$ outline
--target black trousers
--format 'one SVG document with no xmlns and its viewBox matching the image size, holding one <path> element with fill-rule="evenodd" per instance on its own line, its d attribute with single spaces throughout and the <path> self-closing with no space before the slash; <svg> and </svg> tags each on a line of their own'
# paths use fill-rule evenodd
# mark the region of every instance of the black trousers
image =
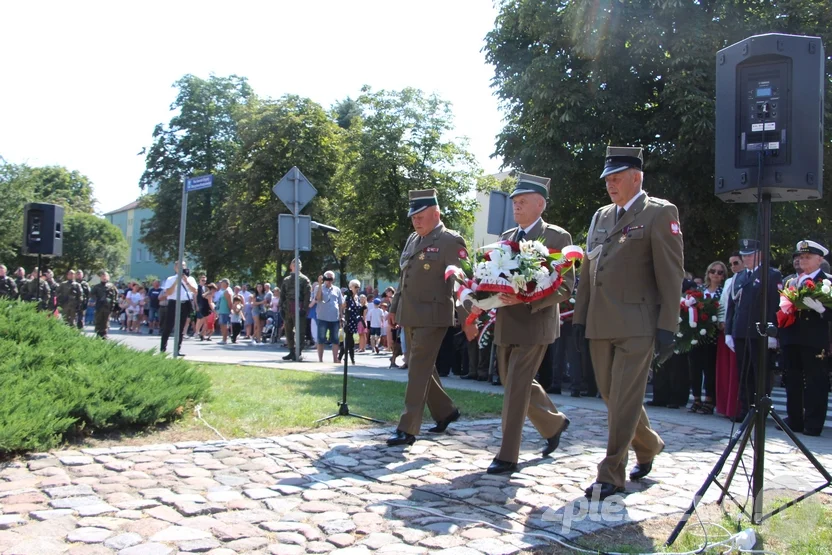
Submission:
<svg viewBox="0 0 832 555">
<path fill-rule="evenodd" d="M 739 417 L 745 416 L 751 405 L 756 404 L 757 392 L 758 363 L 759 355 L 759 343 L 762 339 L 740 339 L 734 338 L 735 343 L 737 366 L 739 380 L 740 410 Z M 776 356 L 774 352 L 769 351 L 768 366 L 765 370 L 766 374 L 766 394 L 771 394 L 773 370 Z"/>
<path fill-rule="evenodd" d="M 703 381 L 704 383 L 704 395 L 713 401 L 715 399 L 716 379 L 716 361 L 717 345 L 714 343 L 701 345 L 697 347 L 690 352 L 690 370 L 689 372 L 691 393 L 696 400 L 702 398 Z"/>
<path fill-rule="evenodd" d="M 242 322 L 231 322 L 231 337 L 232 343 L 235 343 L 238 337 L 242 330 Z"/>
<path fill-rule="evenodd" d="M 186 301 L 180 302 L 170 301 L 167 307 L 162 324 L 160 351 L 166 352 L 168 341 L 175 325 L 176 315 L 175 308 L 178 303 L 179 312 L 181 320 L 180 325 L 184 326 L 192 307 L 190 301 Z M 182 328 L 179 329 L 179 345 L 181 346 L 183 338 Z"/>
<path fill-rule="evenodd" d="M 786 364 L 787 413 L 790 427 L 795 431 L 805 431 L 815 433 L 820 433 L 824 427 L 827 412 L 829 393 L 829 379 L 826 356 L 821 354 L 822 349 L 806 346 L 789 345 L 782 348 Z"/>
<path fill-rule="evenodd" d="M 574 341 L 571 321 L 562 322 L 559 339 L 555 342 L 553 385 L 559 387 L 568 375 L 573 391 L 580 391 L 582 386 L 583 378 L 583 374 L 580 356 L 578 352 Z"/>
<path fill-rule="evenodd" d="M 689 358 L 688 353 L 672 355 L 661 367 L 654 369 L 653 386 L 653 404 L 661 406 L 670 405 L 687 406 L 689 394 Z"/>
<path fill-rule="evenodd" d="M 468 376 L 472 379 L 480 379 L 484 381 L 488 379 L 489 371 L 491 349 L 489 345 L 480 349 L 477 337 L 472 340 L 467 342 L 467 346 Z"/>
<path fill-rule="evenodd" d="M 580 348 L 579 359 L 579 371 L 572 377 L 571 390 L 583 393 L 590 397 L 595 397 L 598 393 L 592 362 L 589 350 L 589 340 L 584 339 Z M 573 349 L 577 350 L 577 346 L 571 341 Z"/>
</svg>

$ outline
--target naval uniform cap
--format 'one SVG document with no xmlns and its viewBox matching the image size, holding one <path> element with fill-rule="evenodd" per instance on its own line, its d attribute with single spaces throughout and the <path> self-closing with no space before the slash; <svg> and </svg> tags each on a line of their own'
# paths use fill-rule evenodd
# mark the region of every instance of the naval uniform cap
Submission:
<svg viewBox="0 0 832 555">
<path fill-rule="evenodd" d="M 796 254 L 816 254 L 825 257 L 829 253 L 828 249 L 818 243 L 814 241 L 808 240 L 802 240 L 797 243 L 796 248 Z"/>
<path fill-rule="evenodd" d="M 438 206 L 437 192 L 436 189 L 428 189 L 426 190 L 415 190 L 409 192 L 409 207 L 408 218 L 426 209 L 431 206 Z"/>
<path fill-rule="evenodd" d="M 609 175 L 621 172 L 631 168 L 635 169 L 642 170 L 643 166 L 643 149 L 640 147 L 619 147 L 607 146 L 604 169 L 600 177 L 602 179 Z"/>
<path fill-rule="evenodd" d="M 742 239 L 740 242 L 740 250 L 739 248 L 740 255 L 750 255 L 756 252 L 761 250 L 760 242 L 754 239 Z"/>
<path fill-rule="evenodd" d="M 551 181 L 550 178 L 543 177 L 517 172 L 517 182 L 513 191 L 509 196 L 509 199 L 519 195 L 529 193 L 537 193 L 544 197 L 544 199 L 548 199 L 549 190 Z"/>
</svg>

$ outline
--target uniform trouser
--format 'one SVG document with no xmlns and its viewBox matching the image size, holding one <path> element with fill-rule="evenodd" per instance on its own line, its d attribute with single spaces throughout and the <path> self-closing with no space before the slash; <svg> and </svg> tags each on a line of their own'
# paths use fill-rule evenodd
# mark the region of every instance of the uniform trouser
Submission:
<svg viewBox="0 0 832 555">
<path fill-rule="evenodd" d="M 284 314 L 284 327 L 288 348 L 291 354 L 295 352 L 295 325 L 294 312 L 288 312 Z M 299 325 L 298 326 L 301 331 L 301 351 L 303 348 L 307 319 L 305 313 L 300 313 Z M 312 326 L 313 330 L 316 326 Z"/>
<path fill-rule="evenodd" d="M 104 338 L 107 336 L 111 311 L 106 309 L 100 309 L 95 311 L 94 321 L 95 327 L 95 332 L 99 337 Z"/>
<path fill-rule="evenodd" d="M 480 348 L 478 338 L 476 338 L 467 342 L 468 364 L 468 376 L 473 379 L 475 378 L 485 380 L 488 378 L 490 359 L 490 347 Z"/>
<path fill-rule="evenodd" d="M 498 371 L 504 388 L 504 398 L 502 414 L 502 440 L 497 459 L 515 464 L 518 460 L 522 436 L 522 429 L 527 416 L 540 434 L 547 439 L 561 431 L 566 422 L 566 417 L 559 412 L 543 388 L 534 378 L 538 371 L 548 345 L 498 345 L 497 350 Z"/>
<path fill-rule="evenodd" d="M 756 404 L 757 396 L 757 383 L 760 339 L 743 339 L 734 338 L 735 343 L 738 377 L 739 375 L 739 390 L 741 410 L 739 416 L 744 417 L 751 405 Z M 769 366 L 766 370 L 766 378 L 765 382 L 766 394 L 771 394 L 771 380 L 774 358 L 773 353 L 769 350 L 768 362 Z"/>
<path fill-rule="evenodd" d="M 167 307 L 166 313 L 162 325 L 160 351 L 164 352 L 166 351 L 169 338 L 175 326 L 176 314 L 176 305 L 178 305 L 180 316 L 180 326 L 184 326 L 184 324 L 189 316 L 192 309 L 191 301 L 178 302 L 174 301 L 170 301 Z M 179 345 L 182 346 L 183 334 L 183 329 L 181 328 L 176 332 L 179 333 Z"/>
<path fill-rule="evenodd" d="M 447 327 L 405 327 L 404 331 L 409 354 L 408 375 L 405 397 L 405 408 L 400 418 L 398 429 L 409 434 L 416 435 L 420 432 L 425 403 L 433 419 L 438 422 L 450 416 L 456 408 L 452 400 L 443 389 L 435 364 L 441 343 L 447 331 Z"/>
<path fill-rule="evenodd" d="M 84 325 L 84 321 L 87 303 L 82 303 L 83 309 L 77 311 L 76 324 L 78 329 L 83 329 Z"/>
<path fill-rule="evenodd" d="M 61 312 L 64 322 L 68 325 L 72 327 L 76 326 L 77 313 L 77 309 L 72 306 L 61 307 Z"/>
<path fill-rule="evenodd" d="M 786 363 L 787 412 L 790 426 L 795 431 L 805 430 L 809 432 L 820 433 L 825 425 L 829 395 L 829 380 L 826 355 L 822 353 L 822 349 L 809 346 L 790 345 L 782 347 Z"/>
<path fill-rule="evenodd" d="M 643 402 L 650 365 L 654 351 L 654 336 L 614 339 L 590 339 L 589 345 L 597 386 L 608 408 L 608 438 L 607 455 L 598 466 L 597 482 L 610 483 L 624 488 L 629 446 L 632 444 L 638 463 L 649 463 L 664 448 L 664 443 L 656 432 L 651 429 L 649 420 L 643 406 Z"/>
</svg>

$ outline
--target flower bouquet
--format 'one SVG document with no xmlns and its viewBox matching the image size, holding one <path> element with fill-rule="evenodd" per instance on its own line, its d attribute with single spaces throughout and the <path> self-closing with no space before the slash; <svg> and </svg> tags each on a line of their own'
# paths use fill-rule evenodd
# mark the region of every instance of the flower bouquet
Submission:
<svg viewBox="0 0 832 555">
<path fill-rule="evenodd" d="M 806 279 L 800 287 L 789 286 L 780 291 L 780 309 L 777 314 L 778 327 L 784 328 L 794 324 L 799 310 L 814 310 L 822 313 L 821 307 L 832 308 L 832 281 L 825 279 L 819 284 L 815 283 L 812 279 Z"/>
<path fill-rule="evenodd" d="M 516 242 L 503 240 L 480 248 L 473 252 L 471 257 L 462 258 L 459 266 L 447 266 L 444 279 L 454 279 L 454 289 L 457 303 L 461 305 L 467 300 L 484 312 L 480 314 L 472 313 L 465 322 L 469 324 L 479 321 L 483 324 L 479 340 L 482 345 L 483 334 L 494 322 L 496 309 L 506 304 L 500 298 L 500 294 L 514 295 L 523 302 L 531 302 L 548 296 L 555 292 L 563 282 L 563 277 L 573 266 L 575 261 L 583 259 L 583 251 L 579 246 L 570 245 L 559 251 L 547 247 L 539 240 L 523 240 Z"/>
<path fill-rule="evenodd" d="M 691 289 L 687 291 L 680 301 L 679 329 L 676 335 L 676 345 L 674 351 L 677 354 L 688 352 L 699 345 L 713 343 L 716 337 L 718 326 L 718 315 L 719 303 L 716 297 L 705 298 L 703 292 Z"/>
<path fill-rule="evenodd" d="M 572 315 L 573 317 L 576 301 L 574 293 L 571 297 L 563 301 L 559 305 L 560 322 L 572 321 Z"/>
</svg>

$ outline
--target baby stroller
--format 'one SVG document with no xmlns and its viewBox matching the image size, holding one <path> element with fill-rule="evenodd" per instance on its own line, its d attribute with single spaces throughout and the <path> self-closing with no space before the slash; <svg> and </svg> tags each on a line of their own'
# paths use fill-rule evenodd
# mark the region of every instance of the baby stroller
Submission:
<svg viewBox="0 0 832 555">
<path fill-rule="evenodd" d="M 277 343 L 278 339 L 279 339 L 278 334 L 279 331 L 277 314 L 272 311 L 267 311 L 266 315 L 267 317 L 262 332 L 262 341 L 265 343 Z"/>
</svg>

